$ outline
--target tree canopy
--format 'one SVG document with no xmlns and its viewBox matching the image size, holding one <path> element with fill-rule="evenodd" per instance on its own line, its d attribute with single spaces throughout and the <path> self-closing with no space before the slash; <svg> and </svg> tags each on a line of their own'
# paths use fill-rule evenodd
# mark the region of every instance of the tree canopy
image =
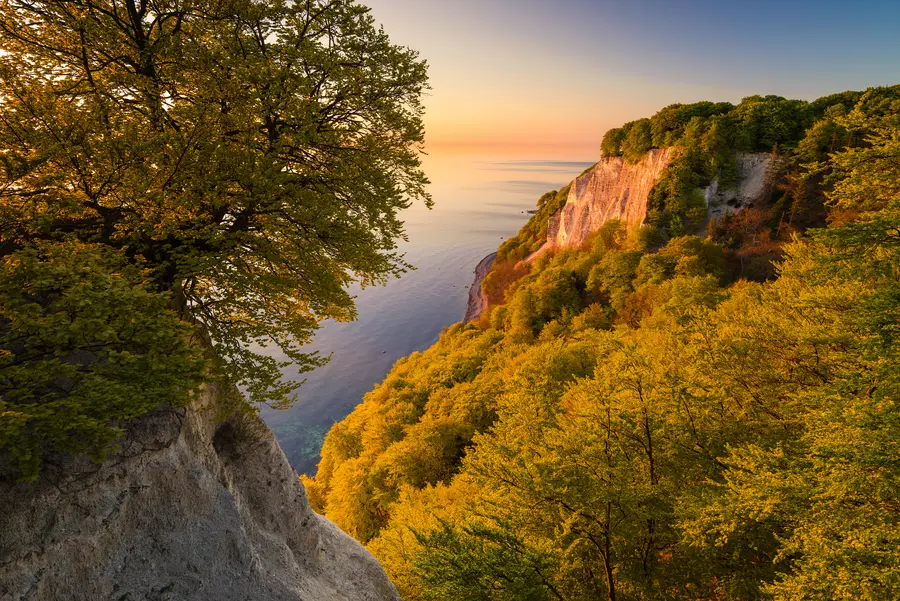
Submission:
<svg viewBox="0 0 900 601">
<path fill-rule="evenodd" d="M 307 481 L 314 506 L 371 548 L 407 600 L 663 600 L 888 601 L 900 597 L 900 449 L 898 331 L 900 320 L 900 88 L 836 95 L 811 105 L 820 115 L 794 148 L 783 149 L 782 195 L 710 228 L 709 234 L 648 237 L 609 222 L 580 248 L 553 249 L 524 264 L 477 323 L 450 327 L 433 347 L 399 362 L 381 385 L 328 434 L 316 479 Z M 824 200 L 818 228 L 783 225 L 820 195 Z M 782 115 L 798 103 L 754 98 L 746 102 L 750 115 Z M 760 272 L 747 267 L 758 246 L 775 249 Z M 537 222 L 507 247 L 519 248 L 541 224 Z"/>
<path fill-rule="evenodd" d="M 0 4 L 0 27 L 4 51 L 0 61 L 0 257 L 13 257 L 55 243 L 99 246 L 142 271 L 141 288 L 168 297 L 171 311 L 200 325 L 212 340 L 220 373 L 245 390 L 252 402 L 288 403 L 298 383 L 281 377 L 283 364 L 272 357 L 276 348 L 303 373 L 325 360 L 301 349 L 322 319 L 351 320 L 355 304 L 346 290 L 349 283 L 376 284 L 408 268 L 396 246 L 405 231 L 397 213 L 415 200 L 430 202 L 419 158 L 423 139 L 421 95 L 427 86 L 426 67 L 414 51 L 392 44 L 364 7 L 350 0 L 286 2 L 278 0 L 9 0 Z"/>
</svg>

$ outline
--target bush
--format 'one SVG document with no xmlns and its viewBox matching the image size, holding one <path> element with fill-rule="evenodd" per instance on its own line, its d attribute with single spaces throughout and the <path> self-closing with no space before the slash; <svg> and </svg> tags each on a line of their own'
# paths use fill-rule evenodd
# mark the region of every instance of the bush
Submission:
<svg viewBox="0 0 900 601">
<path fill-rule="evenodd" d="M 0 266 L 0 447 L 9 453 L 22 480 L 37 478 L 45 451 L 54 450 L 76 455 L 86 454 L 98 462 L 106 458 L 115 439 L 122 434 L 121 422 L 143 415 L 162 405 L 183 406 L 190 402 L 204 379 L 205 363 L 198 345 L 189 343 L 192 329 L 168 309 L 168 295 L 146 291 L 141 270 L 126 265 L 110 252 L 91 245 L 45 243 L 6 256 Z"/>
</svg>

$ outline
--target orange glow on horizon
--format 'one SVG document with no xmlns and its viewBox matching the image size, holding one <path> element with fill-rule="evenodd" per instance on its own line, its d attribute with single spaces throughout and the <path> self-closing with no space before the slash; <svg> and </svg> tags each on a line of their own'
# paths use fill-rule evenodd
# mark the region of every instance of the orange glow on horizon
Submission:
<svg viewBox="0 0 900 601">
<path fill-rule="evenodd" d="M 599 160 L 600 156 L 599 143 L 591 144 L 544 143 L 536 142 L 511 142 L 503 140 L 460 140 L 428 140 L 425 146 L 425 155 L 456 156 L 478 156 L 493 157 L 559 159 L 593 161 Z"/>
</svg>

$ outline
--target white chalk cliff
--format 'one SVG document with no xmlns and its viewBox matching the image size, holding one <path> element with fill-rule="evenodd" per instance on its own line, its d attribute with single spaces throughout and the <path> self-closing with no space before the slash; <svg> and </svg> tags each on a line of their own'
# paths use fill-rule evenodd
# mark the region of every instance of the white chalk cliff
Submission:
<svg viewBox="0 0 900 601">
<path fill-rule="evenodd" d="M 653 149 L 638 163 L 631 165 L 618 157 L 604 158 L 589 171 L 574 180 L 565 205 L 550 218 L 546 248 L 578 247 L 605 223 L 617 218 L 630 229 L 642 225 L 647 214 L 649 193 L 677 153 L 677 148 L 670 147 L 663 149 Z M 716 180 L 702 191 L 706 199 L 709 218 L 719 218 L 726 210 L 735 213 L 762 200 L 770 183 L 769 173 L 772 166 L 772 156 L 768 153 L 746 154 L 737 154 L 738 181 L 734 188 L 721 190 Z"/>
<path fill-rule="evenodd" d="M 736 186 L 726 189 L 721 189 L 717 180 L 713 180 L 711 184 L 703 190 L 709 218 L 721 218 L 725 212 L 736 213 L 761 201 L 770 193 L 773 182 L 773 155 L 769 153 L 741 154 L 737 156 L 737 165 L 738 177 Z"/>
<path fill-rule="evenodd" d="M 552 216 L 548 229 L 548 243 L 554 247 L 576 247 L 581 245 L 590 234 L 596 231 L 605 223 L 613 219 L 618 219 L 629 227 L 639 226 L 646 216 L 649 193 L 673 158 L 675 148 L 653 149 L 638 163 L 630 166 L 620 157 L 603 158 L 591 170 L 577 178 L 572 183 L 566 203 L 556 215 Z"/>
<path fill-rule="evenodd" d="M 14 601 L 399 601 L 399 596 L 374 558 L 359 544 L 310 508 L 304 489 L 270 431 L 257 417 L 236 416 L 221 424 L 211 417 L 219 395 L 211 388 L 200 402 L 185 411 L 160 411 L 137 421 L 130 429 L 119 453 L 100 467 L 84 460 L 62 458 L 35 483 L 13 483 L 9 469 L 0 468 L 0 600 Z"/>
</svg>

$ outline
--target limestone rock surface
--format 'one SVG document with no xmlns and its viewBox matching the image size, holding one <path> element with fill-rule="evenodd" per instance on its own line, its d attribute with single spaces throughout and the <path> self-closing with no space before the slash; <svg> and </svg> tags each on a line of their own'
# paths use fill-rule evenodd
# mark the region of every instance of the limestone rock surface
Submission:
<svg viewBox="0 0 900 601">
<path fill-rule="evenodd" d="M 647 212 L 647 202 L 650 191 L 672 159 L 675 149 L 671 148 L 650 150 L 643 159 L 634 165 L 627 164 L 621 157 L 604 158 L 592 169 L 574 180 L 565 205 L 551 220 L 548 229 L 548 243 L 554 247 L 576 247 L 582 244 L 590 234 L 612 219 L 619 219 L 630 228 L 640 226 L 643 222 Z"/>
<path fill-rule="evenodd" d="M 709 186 L 703 190 L 710 218 L 720 218 L 727 212 L 736 213 L 761 201 L 771 190 L 772 183 L 773 155 L 769 153 L 742 153 L 737 156 L 738 181 L 735 187 L 723 190 L 716 179 Z"/>
<path fill-rule="evenodd" d="M 578 247 L 591 235 L 612 219 L 618 219 L 629 229 L 641 226 L 647 216 L 649 193 L 676 155 L 678 148 L 651 149 L 642 160 L 631 166 L 619 157 L 604 158 L 592 169 L 574 180 L 565 204 L 558 212 L 549 218 L 547 243 L 526 260 L 533 260 L 548 249 Z M 701 191 L 706 201 L 709 218 L 719 218 L 726 212 L 735 213 L 762 201 L 771 190 L 774 159 L 770 153 L 738 153 L 736 157 L 738 180 L 733 188 L 723 189 L 716 180 Z"/>
<path fill-rule="evenodd" d="M 377 562 L 363 547 L 309 507 L 305 491 L 269 429 L 255 417 L 238 416 L 217 425 L 211 416 L 218 392 L 211 388 L 197 404 L 184 411 L 160 411 L 131 426 L 118 454 L 100 467 L 83 460 L 62 459 L 35 483 L 14 483 L 8 469 L 0 469 L 0 599 L 7 601 L 399 601 L 399 596 Z"/>
</svg>

